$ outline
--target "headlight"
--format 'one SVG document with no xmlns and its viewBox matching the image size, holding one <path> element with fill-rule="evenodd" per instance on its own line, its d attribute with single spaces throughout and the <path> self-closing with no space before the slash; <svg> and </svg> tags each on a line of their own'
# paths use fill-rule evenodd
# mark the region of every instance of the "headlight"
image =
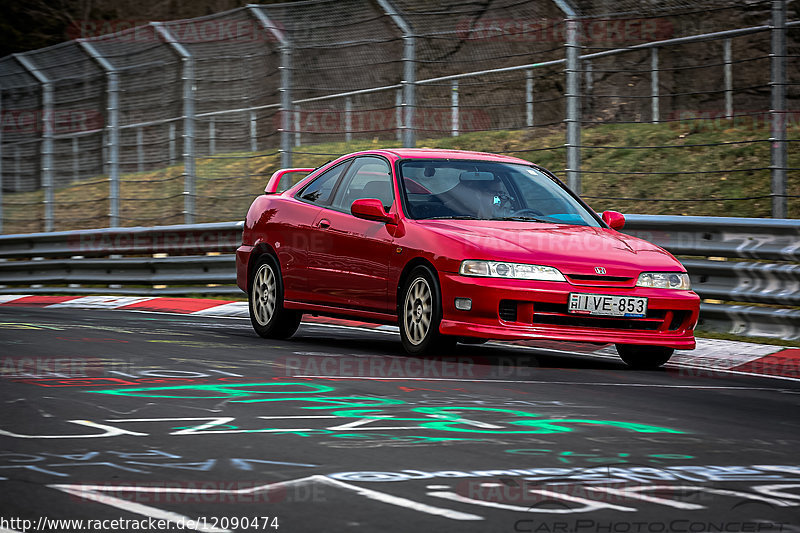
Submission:
<svg viewBox="0 0 800 533">
<path fill-rule="evenodd" d="M 691 287 L 688 273 L 673 272 L 646 272 L 640 274 L 637 282 L 637 286 L 655 288 L 690 290 Z"/>
<path fill-rule="evenodd" d="M 466 276 L 503 278 L 510 279 L 540 280 L 547 281 L 566 281 L 560 271 L 553 267 L 536 265 L 475 260 L 466 260 L 461 263 L 459 273 Z"/>
</svg>

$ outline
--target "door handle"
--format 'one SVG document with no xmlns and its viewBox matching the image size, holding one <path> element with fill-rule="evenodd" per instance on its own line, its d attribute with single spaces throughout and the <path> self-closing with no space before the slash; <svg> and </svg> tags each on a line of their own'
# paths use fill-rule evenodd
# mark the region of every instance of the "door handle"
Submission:
<svg viewBox="0 0 800 533">
<path fill-rule="evenodd" d="M 330 228 L 331 224 L 332 223 L 328 220 L 326 219 L 322 219 L 318 221 L 317 226 L 322 229 L 326 229 Z"/>
</svg>

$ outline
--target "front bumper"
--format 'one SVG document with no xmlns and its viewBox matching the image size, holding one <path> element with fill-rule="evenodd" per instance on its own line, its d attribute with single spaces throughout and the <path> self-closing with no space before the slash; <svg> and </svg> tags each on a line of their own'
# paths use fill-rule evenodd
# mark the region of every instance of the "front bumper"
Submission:
<svg viewBox="0 0 800 533">
<path fill-rule="evenodd" d="M 599 287 L 573 285 L 568 282 L 551 282 L 468 277 L 450 273 L 441 273 L 443 317 L 440 327 L 441 334 L 509 340 L 538 339 L 599 343 L 613 343 L 661 346 L 682 349 L 695 349 L 694 329 L 699 315 L 699 297 L 692 291 L 605 286 Z M 647 316 L 643 318 L 612 318 L 570 314 L 566 312 L 568 296 L 572 292 L 644 297 L 648 298 Z M 462 311 L 455 308 L 455 298 L 470 298 L 473 305 L 471 311 Z"/>
</svg>

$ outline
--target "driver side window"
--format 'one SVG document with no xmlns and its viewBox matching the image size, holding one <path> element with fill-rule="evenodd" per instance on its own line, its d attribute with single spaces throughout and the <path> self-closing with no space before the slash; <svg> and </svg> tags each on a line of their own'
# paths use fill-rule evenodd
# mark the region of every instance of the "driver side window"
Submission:
<svg viewBox="0 0 800 533">
<path fill-rule="evenodd" d="M 351 166 L 336 193 L 331 207 L 349 212 L 350 207 L 355 200 L 366 198 L 372 198 L 379 199 L 383 204 L 386 211 L 390 209 L 394 201 L 392 174 L 389 164 L 382 158 L 368 156 L 356 159 Z"/>
</svg>

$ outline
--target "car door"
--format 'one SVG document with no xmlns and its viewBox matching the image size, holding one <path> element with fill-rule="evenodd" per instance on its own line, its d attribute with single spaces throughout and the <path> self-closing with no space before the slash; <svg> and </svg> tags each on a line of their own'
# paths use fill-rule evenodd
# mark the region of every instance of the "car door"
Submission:
<svg viewBox="0 0 800 533">
<path fill-rule="evenodd" d="M 280 225 L 273 228 L 276 233 L 274 242 L 282 270 L 286 300 L 304 301 L 308 299 L 309 284 L 308 261 L 309 249 L 313 247 L 314 225 L 323 206 L 329 206 L 338 182 L 353 159 L 349 159 L 323 172 L 293 196 L 295 201 L 287 203 L 283 210 L 285 214 Z"/>
<path fill-rule="evenodd" d="M 388 277 L 388 263 L 393 252 L 393 225 L 361 219 L 351 215 L 350 207 L 355 200 L 363 198 L 379 198 L 388 212 L 395 209 L 394 191 L 391 167 L 385 159 L 375 156 L 363 156 L 355 159 L 335 191 L 330 207 L 319 212 L 314 223 L 308 256 L 309 274 L 309 289 L 314 303 L 354 309 L 382 312 L 393 311 L 393 298 L 389 298 Z"/>
</svg>

